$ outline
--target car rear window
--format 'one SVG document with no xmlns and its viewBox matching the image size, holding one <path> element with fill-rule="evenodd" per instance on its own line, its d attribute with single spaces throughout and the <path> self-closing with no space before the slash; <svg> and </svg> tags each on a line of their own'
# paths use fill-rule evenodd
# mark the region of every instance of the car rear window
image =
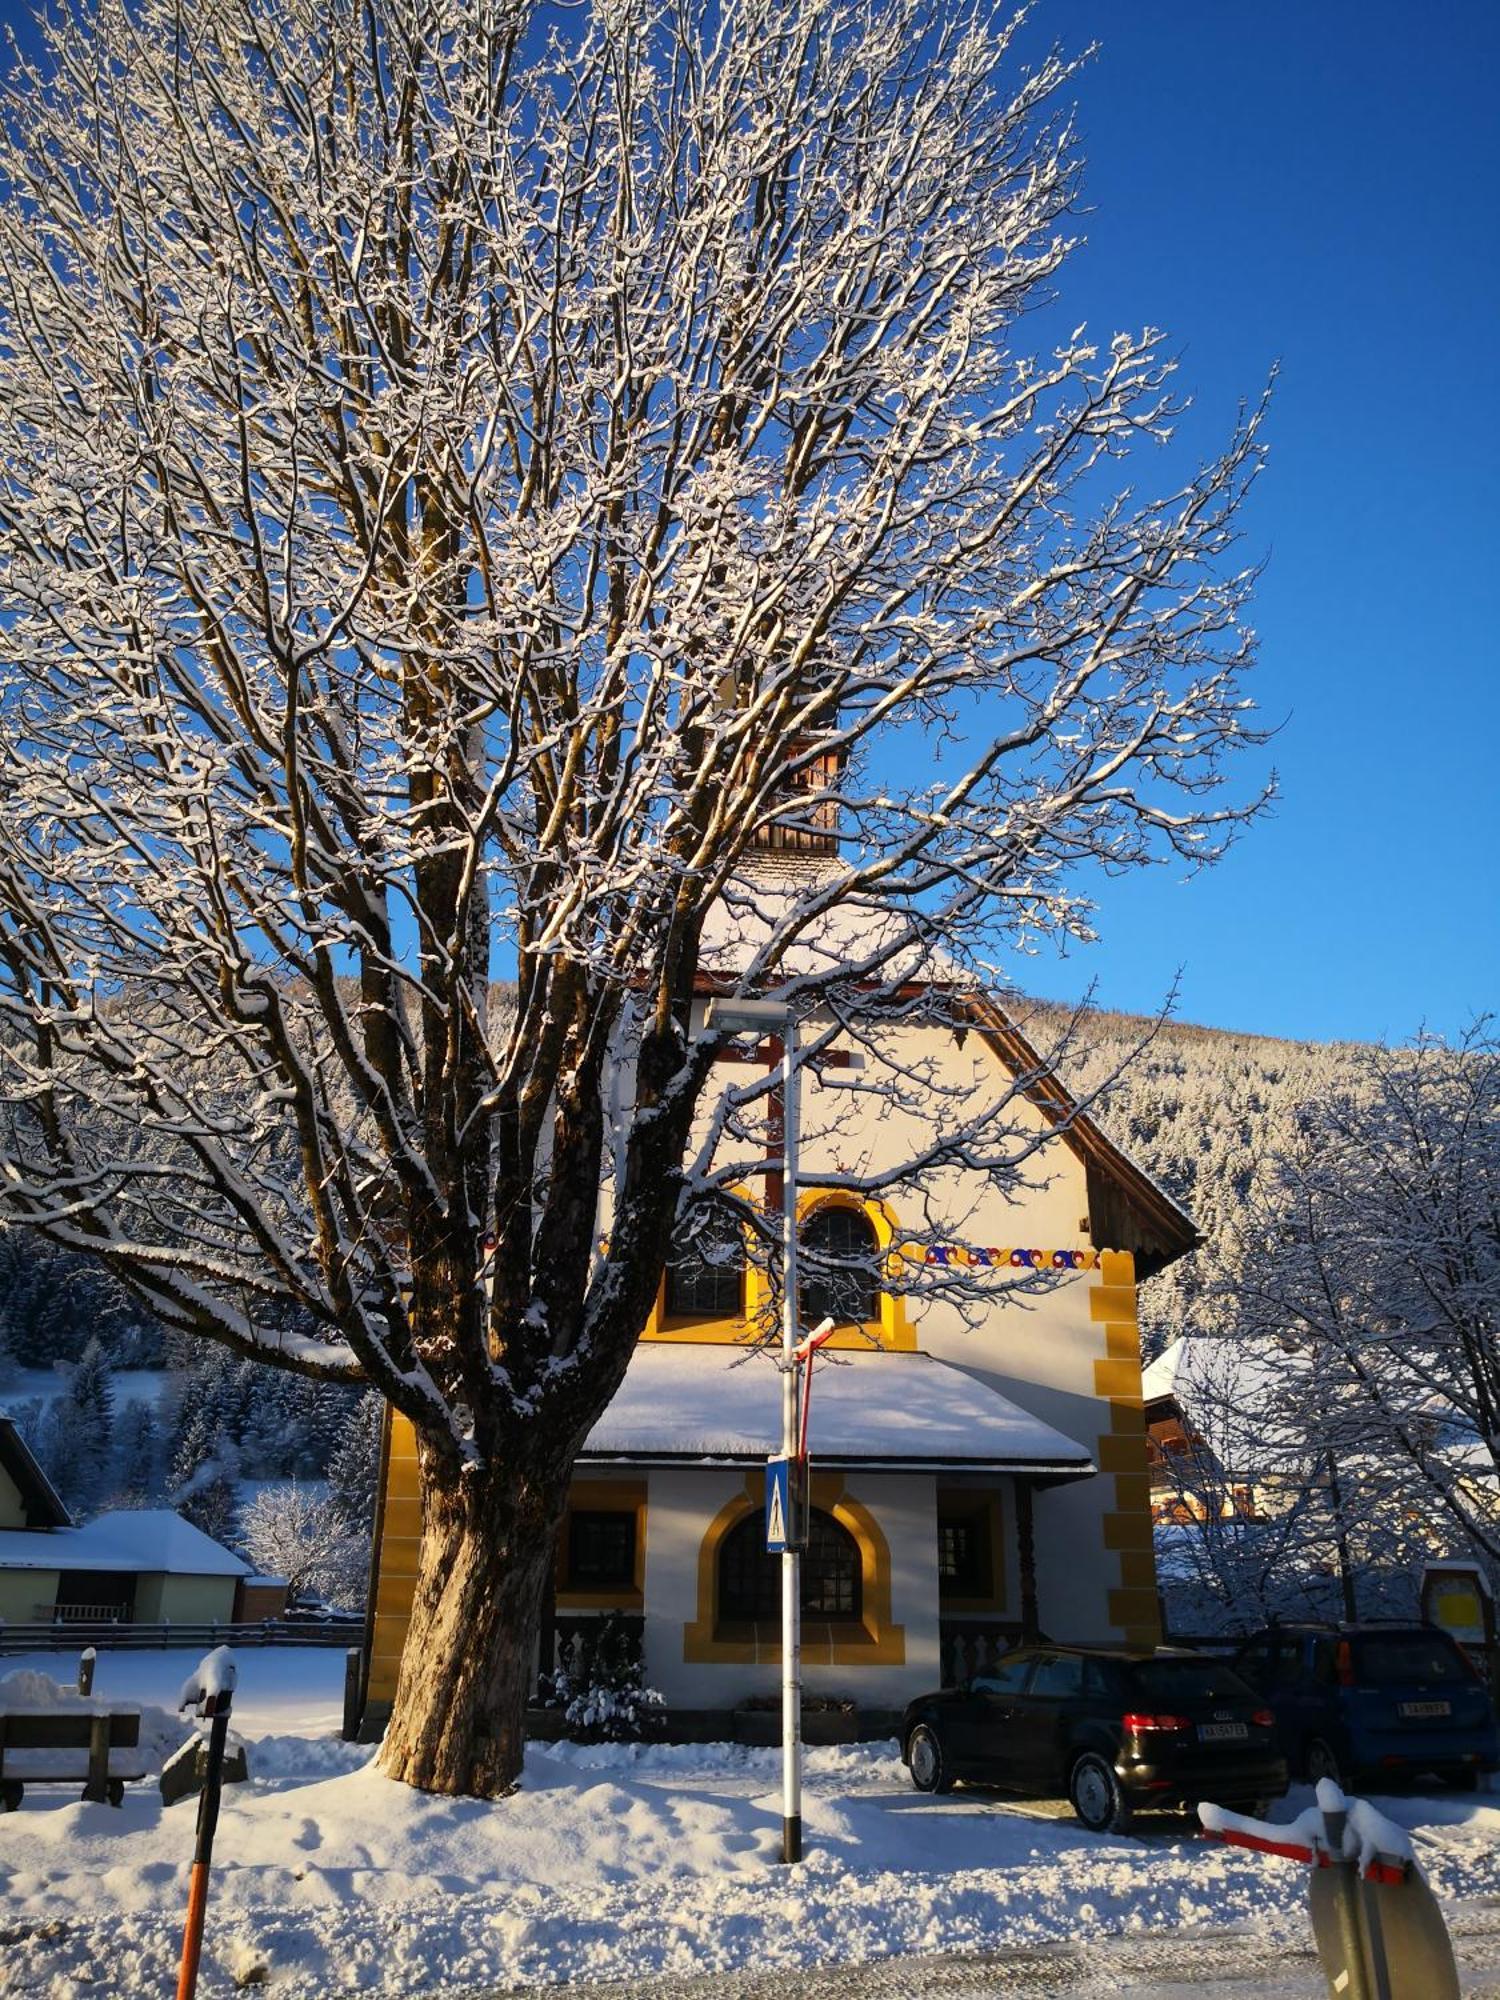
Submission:
<svg viewBox="0 0 1500 2000">
<path fill-rule="evenodd" d="M 1173 1702 L 1244 1700 L 1254 1698 L 1247 1686 L 1229 1667 L 1215 1660 L 1158 1660 L 1135 1663 L 1129 1672 L 1133 1692 L 1143 1700 L 1154 1703 Z"/>
<path fill-rule="evenodd" d="M 1457 1682 L 1466 1679 L 1464 1664 L 1452 1643 L 1439 1634 L 1402 1633 L 1358 1636 L 1353 1642 L 1355 1670 L 1359 1682 L 1378 1685 L 1415 1682 Z"/>
</svg>

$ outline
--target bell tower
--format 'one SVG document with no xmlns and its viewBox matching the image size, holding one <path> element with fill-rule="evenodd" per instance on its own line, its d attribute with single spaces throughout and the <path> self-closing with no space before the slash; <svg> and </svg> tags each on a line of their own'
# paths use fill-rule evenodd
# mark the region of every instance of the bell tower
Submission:
<svg viewBox="0 0 1500 2000">
<path fill-rule="evenodd" d="M 841 748 L 817 749 L 817 735 L 803 735 L 793 740 L 791 756 L 806 758 L 779 788 L 776 815 L 755 830 L 751 844 L 752 852 L 813 859 L 836 855 L 839 843 L 839 808 L 837 796 L 848 754 Z"/>
</svg>

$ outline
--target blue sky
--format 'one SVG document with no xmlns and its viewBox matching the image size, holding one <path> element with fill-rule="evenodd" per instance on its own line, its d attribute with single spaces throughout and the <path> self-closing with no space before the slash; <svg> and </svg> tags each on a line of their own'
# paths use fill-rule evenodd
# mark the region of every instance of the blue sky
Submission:
<svg viewBox="0 0 1500 2000">
<path fill-rule="evenodd" d="M 1065 297 L 1098 330 L 1149 321 L 1170 330 L 1198 404 L 1192 435 L 1209 450 L 1276 359 L 1283 365 L 1270 432 L 1271 463 L 1247 515 L 1248 549 L 1269 557 L 1254 616 L 1263 643 L 1257 698 L 1280 732 L 1271 750 L 1283 796 L 1225 863 L 1187 883 L 1167 869 L 1100 889 L 1101 944 L 1022 972 L 1033 989 L 1071 997 L 1092 977 L 1105 1004 L 1152 1007 L 1181 967 L 1180 1014 L 1199 1021 L 1300 1037 L 1404 1037 L 1422 1024 L 1450 1033 L 1500 998 L 1500 906 L 1496 862 L 1500 697 L 1492 601 L 1500 560 L 1493 391 L 1500 310 L 1500 131 L 1493 94 L 1500 63 L 1500 8 L 1485 0 L 1420 7 L 1415 0 L 1043 0 L 1033 26 L 1071 48 L 1101 44 L 1076 93 L 1093 215 Z"/>
<path fill-rule="evenodd" d="M 1500 705 L 1487 576 L 1500 574 L 1493 381 L 1500 307 L 1500 129 L 1491 100 L 1500 65 L 1500 5 L 1472 0 L 1041 0 L 1027 32 L 1033 45 L 1101 46 L 1076 87 L 1091 214 L 1063 295 L 1068 325 L 1086 317 L 1097 334 L 1149 322 L 1169 329 L 1197 402 L 1185 435 L 1203 453 L 1226 437 L 1239 398 L 1256 395 L 1274 361 L 1283 369 L 1270 431 L 1272 462 L 1246 516 L 1247 553 L 1269 559 L 1254 616 L 1263 644 L 1255 694 L 1279 734 L 1246 788 L 1275 760 L 1282 797 L 1223 864 L 1188 882 L 1170 867 L 1099 887 L 1101 943 L 1014 967 L 1018 985 L 1073 998 L 1092 980 L 1104 1005 L 1155 1008 L 1181 971 L 1179 1012 L 1188 1019 L 1297 1037 L 1405 1037 L 1422 1024 L 1451 1034 L 1500 997 L 1500 905 L 1495 854 Z M 30 10 L 0 0 L 0 21 Z"/>
</svg>

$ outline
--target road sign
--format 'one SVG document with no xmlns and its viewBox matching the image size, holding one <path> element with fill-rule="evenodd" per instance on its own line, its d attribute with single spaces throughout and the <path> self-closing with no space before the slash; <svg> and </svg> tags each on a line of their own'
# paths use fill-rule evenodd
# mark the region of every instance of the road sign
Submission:
<svg viewBox="0 0 1500 2000">
<path fill-rule="evenodd" d="M 770 1458 L 767 1463 L 765 1513 L 767 1551 L 774 1554 L 783 1554 L 794 1544 L 790 1529 L 791 1505 L 790 1462 L 783 1456 Z"/>
</svg>

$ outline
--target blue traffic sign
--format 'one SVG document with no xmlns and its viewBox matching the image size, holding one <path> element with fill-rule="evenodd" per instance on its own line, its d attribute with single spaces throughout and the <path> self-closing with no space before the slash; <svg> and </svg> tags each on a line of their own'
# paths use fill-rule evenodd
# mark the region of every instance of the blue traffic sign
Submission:
<svg viewBox="0 0 1500 2000">
<path fill-rule="evenodd" d="M 784 1457 L 770 1459 L 767 1463 L 765 1511 L 767 1552 L 785 1553 L 789 1545 L 790 1500 L 789 1461 Z"/>
</svg>

